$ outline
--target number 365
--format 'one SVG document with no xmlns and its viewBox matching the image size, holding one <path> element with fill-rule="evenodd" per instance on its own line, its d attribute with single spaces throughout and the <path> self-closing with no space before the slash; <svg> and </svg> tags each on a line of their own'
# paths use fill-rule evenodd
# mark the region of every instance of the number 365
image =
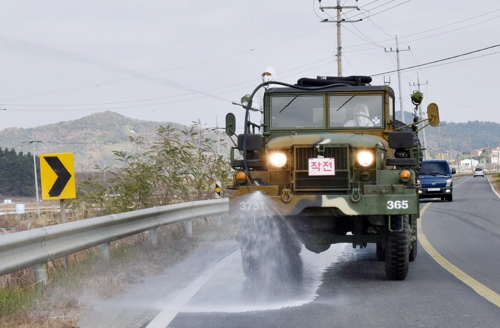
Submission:
<svg viewBox="0 0 500 328">
<path fill-rule="evenodd" d="M 409 205 L 407 200 L 401 200 L 403 201 L 396 200 L 398 201 L 387 201 L 387 208 L 391 210 L 394 209 L 408 209 Z"/>
</svg>

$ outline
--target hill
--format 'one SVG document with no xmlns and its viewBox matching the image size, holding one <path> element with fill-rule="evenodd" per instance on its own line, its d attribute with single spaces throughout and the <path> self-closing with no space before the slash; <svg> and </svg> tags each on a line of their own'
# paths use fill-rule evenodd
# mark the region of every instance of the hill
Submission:
<svg viewBox="0 0 500 328">
<path fill-rule="evenodd" d="M 500 124 L 492 122 L 471 121 L 464 123 L 457 123 L 441 121 L 440 126 L 436 127 L 427 126 L 424 130 L 419 132 L 419 136 L 423 144 L 424 132 L 427 143 L 427 148 L 429 155 L 434 158 L 438 156 L 439 148 L 444 156 L 451 150 L 452 157 L 460 156 L 464 154 L 469 154 L 471 149 L 474 157 L 481 149 L 488 148 L 494 149 L 500 147 Z M 405 112 L 405 121 L 407 124 L 413 120 L 412 113 Z M 395 116 L 399 119 L 398 115 Z"/>
<path fill-rule="evenodd" d="M 164 126 L 168 125 L 182 131 L 186 126 L 170 122 L 157 122 L 132 119 L 110 111 L 106 111 L 87 116 L 80 119 L 26 129 L 22 128 L 10 128 L 0 131 L 0 147 L 9 149 L 14 148 L 16 152 L 33 153 L 33 145 L 29 141 L 38 141 L 34 143 L 36 155 L 52 153 L 74 152 L 75 171 L 82 172 L 93 170 L 96 164 L 102 167 L 117 164 L 113 151 L 133 151 L 133 147 L 128 138 L 141 136 L 151 140 L 160 125 Z M 215 138 L 215 134 L 211 131 L 211 138 Z"/>
</svg>

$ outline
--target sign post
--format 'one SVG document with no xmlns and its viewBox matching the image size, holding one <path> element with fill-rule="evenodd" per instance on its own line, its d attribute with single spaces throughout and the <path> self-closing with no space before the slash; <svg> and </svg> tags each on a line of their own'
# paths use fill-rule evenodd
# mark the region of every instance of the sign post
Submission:
<svg viewBox="0 0 500 328">
<path fill-rule="evenodd" d="M 221 198 L 221 193 L 222 191 L 221 186 L 221 181 L 216 181 L 215 186 L 215 198 L 217 199 Z M 216 225 L 220 227 L 222 223 L 222 219 L 221 215 L 217 215 L 216 220 Z"/>
<path fill-rule="evenodd" d="M 215 198 L 221 198 L 221 181 L 216 181 L 215 192 Z"/>
<path fill-rule="evenodd" d="M 42 198 L 44 200 L 60 200 L 60 223 L 66 223 L 65 206 L 65 199 L 72 199 L 76 198 L 76 186 L 74 170 L 74 160 L 73 153 L 57 153 L 53 154 L 40 154 L 40 170 L 41 176 Z M 67 258 L 66 255 L 63 259 L 64 268 L 67 266 Z"/>
</svg>

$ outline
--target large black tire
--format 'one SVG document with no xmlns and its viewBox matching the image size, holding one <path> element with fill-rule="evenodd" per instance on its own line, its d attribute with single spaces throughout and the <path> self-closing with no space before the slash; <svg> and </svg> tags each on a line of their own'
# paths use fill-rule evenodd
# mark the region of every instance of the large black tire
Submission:
<svg viewBox="0 0 500 328">
<path fill-rule="evenodd" d="M 387 278 L 391 280 L 404 280 L 408 274 L 409 262 L 409 235 L 410 231 L 409 226 L 409 220 L 408 215 L 396 216 L 397 215 L 391 217 L 391 227 L 392 231 L 388 230 L 387 235 L 386 255 L 385 264 L 385 270 Z"/>
<path fill-rule="evenodd" d="M 446 198 L 447 201 L 452 202 L 453 201 L 453 197 L 451 193 L 450 196 L 449 194 Z"/>
<path fill-rule="evenodd" d="M 421 150 L 416 154 L 415 154 L 414 158 L 416 158 L 418 163 L 417 167 L 415 169 L 415 173 L 418 175 L 420 171 L 421 166 L 423 159 L 423 151 Z M 421 143 L 418 134 L 414 134 L 414 144 L 419 146 L 419 150 L 421 147 Z M 395 129 L 399 128 L 405 125 L 407 125 L 399 120 L 395 120 Z M 412 126 L 408 126 L 398 131 L 408 131 L 413 132 Z"/>
<path fill-rule="evenodd" d="M 417 219 L 413 217 L 411 224 L 411 233 L 409 257 L 409 261 L 411 262 L 415 260 L 417 256 L 417 246 L 418 242 L 417 227 Z"/>
<path fill-rule="evenodd" d="M 295 273 L 298 277 L 302 272 L 298 272 L 301 268 L 301 261 L 299 255 L 302 247 L 301 243 L 291 237 L 291 233 L 286 230 L 286 223 L 275 217 L 254 217 L 243 220 L 237 240 L 240 242 L 243 272 L 248 279 L 255 282 L 264 282 L 271 283 L 277 279 L 292 277 Z"/>
<path fill-rule="evenodd" d="M 384 261 L 385 259 L 385 248 L 383 248 L 382 243 L 377 243 L 376 246 L 376 255 L 378 260 L 380 261 Z"/>
<path fill-rule="evenodd" d="M 238 238 L 240 245 L 242 260 L 242 265 L 243 271 L 246 277 L 251 280 L 255 280 L 260 278 L 260 271 L 262 255 L 262 250 L 259 246 L 259 239 L 257 234 L 260 229 L 261 222 L 261 218 L 250 218 L 242 221 Z"/>
</svg>

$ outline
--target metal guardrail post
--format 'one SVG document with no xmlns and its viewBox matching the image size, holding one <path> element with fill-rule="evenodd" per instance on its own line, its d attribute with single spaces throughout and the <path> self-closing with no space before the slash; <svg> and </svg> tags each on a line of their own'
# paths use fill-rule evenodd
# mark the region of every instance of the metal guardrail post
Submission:
<svg viewBox="0 0 500 328">
<path fill-rule="evenodd" d="M 155 228 L 153 229 L 148 230 L 148 243 L 152 246 L 157 246 L 158 238 L 157 229 Z"/>
<path fill-rule="evenodd" d="M 38 264 L 34 266 L 34 271 L 35 283 L 40 283 L 44 285 L 48 284 L 48 274 L 47 263 L 42 263 L 44 264 Z"/>
<path fill-rule="evenodd" d="M 60 201 L 60 223 L 66 223 L 65 203 L 65 202 L 64 198 L 63 200 L 62 198 Z M 63 265 L 66 270 L 68 263 L 68 256 L 65 256 L 61 259 L 63 259 Z"/>
<path fill-rule="evenodd" d="M 191 238 L 193 237 L 192 224 L 192 220 L 187 220 L 189 221 L 184 221 L 184 226 L 185 232 L 187 236 L 187 237 Z"/>
<path fill-rule="evenodd" d="M 110 243 L 105 243 L 100 245 L 99 251 L 101 258 L 105 260 L 109 260 L 111 255 L 110 254 Z"/>
</svg>

